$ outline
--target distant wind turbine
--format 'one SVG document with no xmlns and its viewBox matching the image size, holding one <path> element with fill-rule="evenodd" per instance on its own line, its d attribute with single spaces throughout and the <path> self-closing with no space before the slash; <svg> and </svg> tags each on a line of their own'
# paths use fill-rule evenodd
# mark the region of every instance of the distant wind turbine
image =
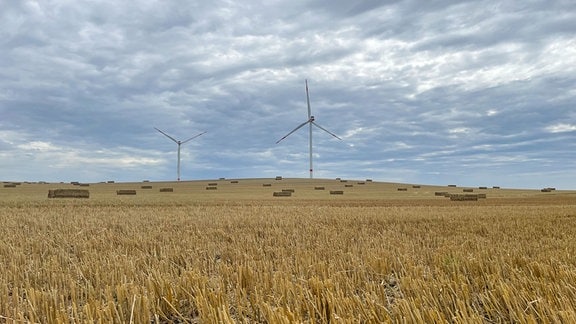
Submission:
<svg viewBox="0 0 576 324">
<path fill-rule="evenodd" d="M 305 80 L 306 89 L 306 93 L 308 113 L 308 120 L 298 126 L 275 143 L 277 144 L 307 124 L 309 125 L 309 166 L 310 166 L 309 170 L 311 180 L 313 177 L 313 155 L 312 132 L 312 127 L 313 125 L 326 132 L 327 133 L 340 140 L 342 140 L 341 138 L 319 125 L 315 121 L 315 119 L 311 112 L 309 93 L 307 80 Z"/>
<path fill-rule="evenodd" d="M 177 172 L 177 176 L 178 176 L 177 180 L 180 181 L 180 174 L 181 176 L 180 169 L 180 159 L 181 145 L 186 143 L 204 134 L 206 131 L 196 135 L 183 141 L 177 140 L 156 127 L 154 127 L 157 131 L 161 133 L 173 141 L 178 145 L 178 153 Z"/>
</svg>

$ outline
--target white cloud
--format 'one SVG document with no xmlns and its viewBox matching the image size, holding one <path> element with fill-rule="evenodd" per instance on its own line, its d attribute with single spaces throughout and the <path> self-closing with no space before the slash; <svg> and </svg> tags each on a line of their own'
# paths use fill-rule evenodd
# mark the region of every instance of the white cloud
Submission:
<svg viewBox="0 0 576 324">
<path fill-rule="evenodd" d="M 551 133 L 558 133 L 571 132 L 576 131 L 576 125 L 567 124 L 563 123 L 558 123 L 560 124 L 551 125 L 547 127 L 546 126 L 546 131 L 550 132 Z"/>
</svg>

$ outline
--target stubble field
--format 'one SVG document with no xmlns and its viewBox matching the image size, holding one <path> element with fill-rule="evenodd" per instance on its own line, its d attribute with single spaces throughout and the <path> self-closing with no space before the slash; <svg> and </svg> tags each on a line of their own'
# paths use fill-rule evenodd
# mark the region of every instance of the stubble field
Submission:
<svg viewBox="0 0 576 324">
<path fill-rule="evenodd" d="M 67 184 L 24 184 L 0 189 L 0 322 L 69 323 L 208 323 L 219 322 L 272 323 L 377 323 L 383 322 L 462 323 L 567 323 L 576 321 L 576 191 L 541 192 L 536 190 L 472 189 L 488 197 L 477 201 L 454 201 L 434 195 L 436 191 L 463 192 L 461 187 L 425 186 L 356 181 L 285 179 L 241 179 L 236 183 L 222 180 L 173 183 L 101 183 L 81 187 L 90 191 L 90 199 L 47 199 L 48 189 L 80 187 Z M 292 197 L 273 197 L 273 191 L 294 190 Z M 137 191 L 136 195 L 116 195 L 119 189 Z M 330 190 L 344 190 L 344 195 L 329 195 Z M 173 192 L 158 191 L 171 186 Z"/>
</svg>

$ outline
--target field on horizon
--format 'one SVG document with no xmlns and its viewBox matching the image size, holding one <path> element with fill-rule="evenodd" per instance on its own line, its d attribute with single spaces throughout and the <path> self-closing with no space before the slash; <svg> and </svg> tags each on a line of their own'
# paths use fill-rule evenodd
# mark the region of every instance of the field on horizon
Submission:
<svg viewBox="0 0 576 324">
<path fill-rule="evenodd" d="M 576 191 L 550 191 L 415 185 L 351 180 L 268 179 L 225 179 L 200 181 L 79 184 L 21 184 L 0 188 L 0 321 L 42 323 L 112 322 L 117 323 L 206 323 L 219 322 L 272 323 L 336 323 L 423 322 L 427 323 L 576 322 Z M 91 198 L 47 198 L 49 189 L 89 189 Z M 476 201 L 452 201 L 436 192 L 487 195 Z M 282 190 L 291 192 L 291 197 L 272 195 Z M 118 190 L 133 191 L 137 194 L 118 194 Z M 329 191 L 344 191 L 334 195 Z"/>
</svg>

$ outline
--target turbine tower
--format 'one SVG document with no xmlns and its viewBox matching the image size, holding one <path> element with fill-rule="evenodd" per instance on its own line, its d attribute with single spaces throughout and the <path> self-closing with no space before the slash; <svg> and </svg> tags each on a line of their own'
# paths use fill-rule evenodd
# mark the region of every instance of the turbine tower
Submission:
<svg viewBox="0 0 576 324">
<path fill-rule="evenodd" d="M 157 131 L 161 133 L 173 141 L 178 145 L 178 149 L 177 174 L 177 180 L 180 181 L 180 174 L 181 176 L 180 169 L 180 159 L 181 145 L 186 143 L 204 134 L 206 131 L 196 135 L 183 141 L 177 140 L 156 127 L 154 127 Z"/>
<path fill-rule="evenodd" d="M 312 126 L 315 126 L 336 138 L 342 140 L 341 138 L 319 125 L 315 121 L 315 117 L 311 113 L 309 93 L 307 80 L 305 80 L 306 89 L 306 93 L 308 113 L 308 120 L 298 126 L 275 143 L 277 144 L 307 124 L 309 125 L 309 166 L 310 178 L 313 179 L 313 155 L 312 132 Z"/>
</svg>

